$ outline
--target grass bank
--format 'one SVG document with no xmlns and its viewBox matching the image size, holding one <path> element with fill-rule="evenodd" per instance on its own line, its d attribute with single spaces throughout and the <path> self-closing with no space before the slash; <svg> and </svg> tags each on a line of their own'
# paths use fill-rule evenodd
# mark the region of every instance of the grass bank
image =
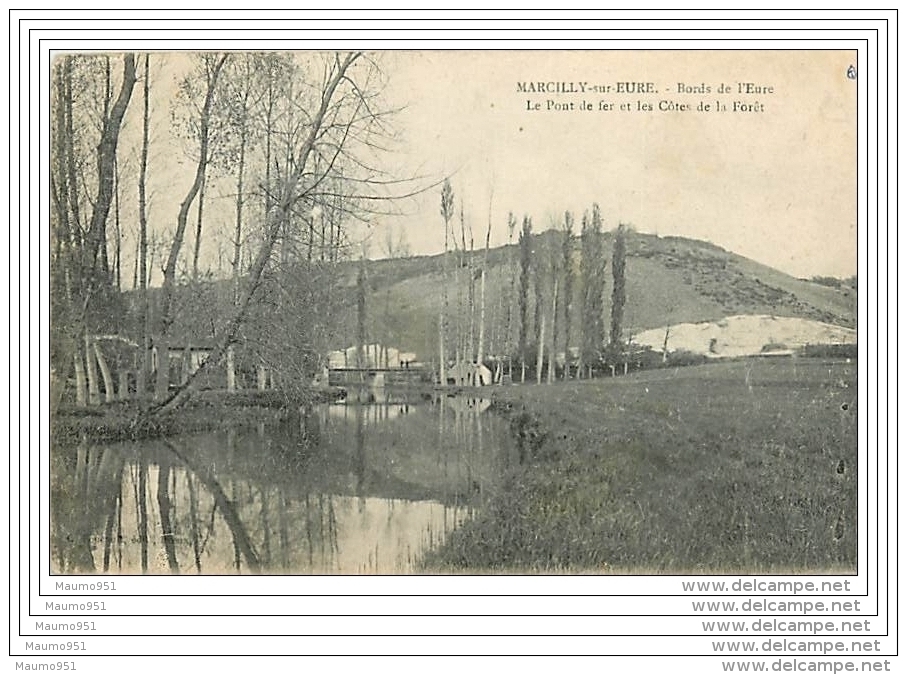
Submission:
<svg viewBox="0 0 907 675">
<path fill-rule="evenodd" d="M 536 386 L 517 386 L 494 390 L 495 405 L 509 416 L 520 447 L 521 462 L 503 478 L 500 490 L 480 515 L 451 534 L 444 547 L 429 556 L 425 567 L 438 571 L 585 571 L 720 572 L 853 571 L 856 563 L 857 386 L 855 361 L 814 359 L 749 359 L 673 369 L 641 372 L 624 377 Z"/>
<path fill-rule="evenodd" d="M 275 422 L 303 406 L 336 399 L 344 393 L 338 388 L 304 390 L 290 395 L 276 390 L 227 392 L 214 390 L 198 392 L 184 405 L 171 413 L 148 414 L 148 406 L 138 401 L 117 402 L 94 407 L 61 406 L 51 414 L 51 431 L 54 442 L 68 443 L 85 438 L 95 441 L 135 440 L 232 427 L 252 426 L 262 422 Z"/>
</svg>

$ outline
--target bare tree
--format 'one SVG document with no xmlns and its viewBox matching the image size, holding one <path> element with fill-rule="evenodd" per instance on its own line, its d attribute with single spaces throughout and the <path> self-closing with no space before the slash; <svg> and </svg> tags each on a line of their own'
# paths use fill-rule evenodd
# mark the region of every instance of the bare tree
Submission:
<svg viewBox="0 0 907 675">
<path fill-rule="evenodd" d="M 519 356 L 521 364 L 521 382 L 525 382 L 525 376 L 528 347 L 529 323 L 528 303 L 529 299 L 530 274 L 532 258 L 532 225 L 531 220 L 528 216 L 524 216 L 522 228 L 519 238 L 520 262 L 519 292 L 518 297 L 519 321 Z"/>
<path fill-rule="evenodd" d="M 561 303 L 564 315 L 563 323 L 564 345 L 565 362 L 564 367 L 564 380 L 569 379 L 570 375 L 571 355 L 570 347 L 571 327 L 571 308 L 574 276 L 573 271 L 573 249 L 574 245 L 573 222 L 573 214 L 567 210 L 564 215 L 564 228 L 562 248 L 562 266 L 564 282 L 563 287 L 563 297 Z"/>
<path fill-rule="evenodd" d="M 193 201 L 198 194 L 204 182 L 206 169 L 209 161 L 209 126 L 220 74 L 228 58 L 227 54 L 206 54 L 201 57 L 205 83 L 204 98 L 197 122 L 198 155 L 194 180 L 181 204 L 177 217 L 177 223 L 164 270 L 164 275 L 161 293 L 160 324 L 157 342 L 158 364 L 155 397 L 160 400 L 166 398 L 169 386 L 169 353 L 168 334 L 174 319 L 172 311 L 176 282 L 176 273 L 177 263 L 183 243 L 190 208 Z M 191 92 L 191 86 L 185 82 L 185 88 Z"/>
<path fill-rule="evenodd" d="M 137 262 L 140 294 L 140 321 L 142 333 L 141 345 L 142 349 L 141 362 L 137 379 L 137 394 L 143 397 L 150 378 L 152 364 L 151 359 L 151 338 L 150 309 L 148 293 L 148 238 L 147 215 L 146 181 L 149 141 L 149 101 L 150 83 L 149 54 L 145 53 L 144 58 L 142 137 L 138 185 L 139 237 L 139 254 Z"/>
<path fill-rule="evenodd" d="M 217 161 L 223 171 L 235 176 L 236 184 L 235 207 L 235 224 L 233 229 L 231 265 L 232 275 L 232 298 L 234 306 L 239 302 L 243 244 L 246 233 L 244 229 L 244 215 L 246 195 L 246 177 L 249 155 L 257 139 L 256 131 L 262 131 L 270 140 L 270 128 L 267 126 L 273 113 L 273 108 L 276 74 L 278 70 L 275 64 L 286 58 L 276 54 L 241 53 L 232 56 L 226 65 L 223 79 L 225 124 L 229 131 L 225 144 L 226 148 Z M 230 392 L 236 390 L 235 348 L 230 344 L 227 353 L 227 387 Z M 255 114 L 269 93 L 271 106 L 264 109 L 265 126 L 256 125 Z"/>
<path fill-rule="evenodd" d="M 626 302 L 625 277 L 626 255 L 626 228 L 624 224 L 619 224 L 615 236 L 612 259 L 612 271 L 613 281 L 610 330 L 610 349 L 615 353 L 623 350 L 623 340 L 622 329 L 624 310 L 624 306 Z"/>
<path fill-rule="evenodd" d="M 532 251 L 532 281 L 534 304 L 533 316 L 534 320 L 533 332 L 536 346 L 541 347 L 544 342 L 543 330 L 544 304 L 544 291 L 545 281 L 548 276 L 546 267 L 549 261 L 545 251 L 545 239 L 537 236 Z"/>
<path fill-rule="evenodd" d="M 468 336 L 464 327 L 464 298 L 463 287 L 460 281 L 466 262 L 466 238 L 465 215 L 462 195 L 461 193 L 459 215 L 462 246 L 456 244 L 456 238 L 454 238 L 458 254 L 454 278 L 454 282 L 457 292 L 456 325 L 456 339 L 455 364 L 457 376 L 457 384 L 464 384 L 463 377 L 465 372 L 464 361 L 466 354 Z"/>
<path fill-rule="evenodd" d="M 548 366 L 547 380 L 550 385 L 555 380 L 557 337 L 558 320 L 559 282 L 556 239 L 551 239 L 552 244 L 549 250 L 549 266 L 551 273 L 552 287 L 551 329 L 551 335 L 549 347 Z"/>
<path fill-rule="evenodd" d="M 361 53 L 333 54 L 325 64 L 325 76 L 316 96 L 317 106 L 309 118 L 303 140 L 294 148 L 290 160 L 281 167 L 283 176 L 269 196 L 272 206 L 265 221 L 263 238 L 249 271 L 247 283 L 230 319 L 217 338 L 213 352 L 193 375 L 154 410 L 163 411 L 175 408 L 188 398 L 196 382 L 221 362 L 247 316 L 249 305 L 259 286 L 261 279 L 290 214 L 301 204 L 310 203 L 340 158 L 353 152 L 356 141 L 367 142 L 372 125 L 378 122 L 377 114 L 371 110 L 367 87 L 357 84 L 354 65 L 367 61 Z M 320 161 L 314 161 L 317 153 Z"/>
<path fill-rule="evenodd" d="M 469 253 L 465 254 L 465 245 L 464 248 L 464 254 L 466 257 L 466 267 L 469 284 L 467 290 L 468 322 L 468 337 L 465 350 L 464 348 L 465 361 L 470 364 L 470 371 L 472 371 L 472 367 L 476 360 L 476 314 L 475 310 L 476 300 L 475 296 L 476 292 L 475 286 L 476 278 L 474 248 L 474 239 L 472 226 L 470 221 L 467 227 L 469 239 Z"/>
<path fill-rule="evenodd" d="M 488 226 L 486 231 L 484 255 L 482 261 L 480 291 L 480 314 L 477 362 L 480 369 L 484 365 L 485 353 L 486 303 L 485 297 L 486 285 L 486 279 L 492 222 L 492 212 L 493 190 L 489 200 Z"/>
<path fill-rule="evenodd" d="M 506 309 L 506 341 L 508 357 L 508 376 L 512 379 L 512 368 L 513 336 L 513 302 L 515 293 L 517 272 L 515 259 L 516 259 L 515 251 L 513 247 L 513 236 L 517 224 L 517 220 L 513 213 L 509 211 L 508 216 L 508 259 L 507 263 L 508 269 L 509 284 L 507 288 Z"/>
<path fill-rule="evenodd" d="M 400 228 L 395 232 L 391 225 L 386 228 L 383 244 L 385 254 L 389 259 L 400 258 L 407 258 L 411 256 L 411 249 L 404 230 Z"/>
<path fill-rule="evenodd" d="M 602 242 L 601 217 L 598 205 L 594 203 L 591 219 L 584 213 L 582 231 L 582 249 L 581 272 L 583 284 L 583 294 L 581 363 L 591 371 L 592 365 L 600 360 L 604 339 L 604 330 L 603 305 L 605 261 Z"/>
<path fill-rule="evenodd" d="M 369 367 L 365 351 L 368 340 L 366 314 L 366 258 L 364 254 L 358 267 L 356 296 L 357 308 L 356 317 L 357 315 L 357 348 L 356 352 L 357 356 L 357 368 L 362 369 Z M 363 377 L 362 372 L 359 377 Z"/>
<path fill-rule="evenodd" d="M 52 315 L 55 329 L 52 351 L 55 370 L 65 373 L 74 363 L 77 385 L 76 400 L 80 403 L 99 401 L 95 372 L 96 354 L 92 333 L 108 326 L 112 322 L 111 309 L 115 304 L 116 296 L 107 255 L 107 223 L 113 200 L 119 135 L 136 80 L 135 59 L 131 53 L 123 56 L 123 67 L 119 91 L 114 100 L 109 58 L 97 61 L 96 57 L 63 56 L 55 66 L 55 112 L 52 133 L 51 189 L 54 221 Z M 94 136 L 83 114 L 75 112 L 86 87 L 74 86 L 75 71 L 84 65 L 87 82 L 101 80 L 105 84 L 99 107 L 96 97 L 87 107 L 102 110 L 95 122 L 98 133 L 93 144 L 85 140 Z M 83 222 L 83 202 L 90 204 L 91 214 L 87 224 Z M 99 64 L 102 72 L 91 72 L 90 67 Z M 89 174 L 95 179 L 94 189 L 87 181 Z M 85 168 L 94 165 L 94 174 Z M 88 396 L 84 388 L 88 384 Z"/>
<path fill-rule="evenodd" d="M 439 320 L 439 379 L 442 386 L 447 385 L 445 340 L 448 332 L 448 295 L 449 273 L 449 239 L 450 223 L 454 214 L 454 195 L 449 179 L 446 179 L 442 187 L 441 196 L 441 215 L 444 222 L 444 255 L 442 261 L 443 270 L 442 281 L 442 305 Z"/>
</svg>

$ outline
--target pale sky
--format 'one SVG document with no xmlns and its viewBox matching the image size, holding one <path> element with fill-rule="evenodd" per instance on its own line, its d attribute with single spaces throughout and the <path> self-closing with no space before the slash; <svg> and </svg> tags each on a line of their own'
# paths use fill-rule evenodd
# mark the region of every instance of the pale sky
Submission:
<svg viewBox="0 0 907 675">
<path fill-rule="evenodd" d="M 383 104 L 401 110 L 391 119 L 398 136 L 381 164 L 396 178 L 419 175 L 424 186 L 450 175 L 458 206 L 461 199 L 478 248 L 483 243 L 491 206 L 492 246 L 507 243 L 507 214 L 530 215 L 536 232 L 561 224 L 565 210 L 573 211 L 578 229 L 583 210 L 599 203 L 607 230 L 624 221 L 642 232 L 702 239 L 799 277 L 818 275 L 849 276 L 856 273 L 857 218 L 856 83 L 845 75 L 856 55 L 842 51 L 396 51 L 375 55 L 388 81 Z M 192 181 L 193 161 L 172 143 L 160 142 L 169 135 L 169 105 L 176 76 L 185 71 L 185 59 L 176 53 L 154 58 L 152 156 L 149 161 L 150 222 L 153 231 L 171 232 L 178 207 Z M 401 215 L 375 218 L 369 255 L 380 256 L 386 231 L 404 232 L 414 254 L 434 254 L 444 250 L 439 186 L 394 205 Z M 136 86 L 121 141 L 137 149 L 140 129 L 141 88 Z M 218 207 L 217 194 L 208 193 L 206 223 L 231 222 L 233 205 L 228 195 Z M 216 268 L 216 245 L 203 237 L 203 258 L 210 269 Z M 737 100 L 760 112 L 715 112 L 717 102 L 731 109 Z M 645 93 L 617 92 L 620 82 L 644 83 Z M 527 93 L 531 83 L 575 92 Z M 753 83 L 759 93 L 740 93 L 740 83 Z M 709 93 L 678 93 L 679 83 Z M 658 110 L 678 104 L 692 106 L 692 111 Z M 188 260 L 193 242 L 189 233 L 183 253 Z M 548 110 L 549 101 L 558 108 L 573 103 L 574 110 Z M 124 266 L 131 271 L 130 251 L 124 251 Z M 653 105 L 653 111 L 639 111 L 639 102 Z M 229 248 L 225 234 L 219 239 L 222 252 Z M 712 108 L 707 112 L 696 111 L 700 101 Z M 732 93 L 718 93 L 721 84 L 729 85 Z M 612 91 L 591 91 L 598 84 Z M 592 110 L 579 110 L 585 100 Z"/>
<path fill-rule="evenodd" d="M 477 243 L 484 238 L 492 195 L 492 244 L 507 242 L 507 211 L 532 216 L 535 231 L 546 229 L 568 209 L 579 215 L 598 201 L 608 230 L 626 222 L 643 232 L 700 238 L 797 276 L 825 275 L 848 276 L 856 272 L 857 215 L 856 83 L 845 75 L 854 53 L 823 51 L 575 51 L 423 52 L 384 53 L 381 59 L 389 79 L 388 102 L 407 106 L 396 118 L 407 153 L 400 161 L 437 177 L 452 173 L 452 185 L 474 227 Z M 443 249 L 443 225 L 439 214 L 440 188 L 405 206 L 410 216 L 388 221 L 390 228 L 404 227 L 415 253 L 434 253 Z M 565 83 L 586 93 L 523 93 L 518 82 Z M 618 81 L 653 83 L 654 93 L 616 93 Z M 751 105 L 762 112 L 714 112 L 718 100 L 732 109 L 734 101 Z M 660 101 L 693 105 L 692 111 L 659 111 Z M 547 110 L 549 100 L 557 104 L 574 102 L 574 111 Z M 678 94 L 679 83 L 711 92 Z M 759 93 L 739 94 L 739 83 L 753 83 Z M 637 100 L 654 104 L 652 112 L 637 112 Z M 612 86 L 610 94 L 588 91 L 595 84 Z M 528 101 L 542 103 L 541 111 L 527 111 Z M 710 112 L 696 112 L 699 101 L 711 105 Z M 718 94 L 720 84 L 730 85 L 733 94 Z M 578 110 L 583 99 L 592 105 L 592 111 Z M 613 104 L 612 110 L 599 110 L 600 102 Z M 620 111 L 620 103 L 630 104 L 632 111 Z"/>
</svg>

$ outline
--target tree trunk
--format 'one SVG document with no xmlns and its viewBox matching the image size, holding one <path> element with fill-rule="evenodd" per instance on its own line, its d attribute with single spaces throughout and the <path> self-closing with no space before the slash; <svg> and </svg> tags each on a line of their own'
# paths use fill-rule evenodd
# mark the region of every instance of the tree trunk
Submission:
<svg viewBox="0 0 907 675">
<path fill-rule="evenodd" d="M 231 345 L 227 350 L 226 366 L 227 380 L 227 388 L 229 392 L 234 392 L 236 389 L 235 366 L 235 348 Z"/>
<path fill-rule="evenodd" d="M 97 378 L 97 371 L 95 365 L 96 357 L 91 338 L 86 334 L 84 338 L 85 354 L 85 362 L 88 385 L 88 401 L 90 406 L 96 406 L 100 404 L 100 395 Z"/>
<path fill-rule="evenodd" d="M 76 233 L 70 223 L 70 189 L 68 166 L 68 155 L 71 138 L 68 137 L 67 128 L 72 102 L 71 98 L 67 98 L 68 87 L 66 83 L 68 75 L 67 64 L 72 57 L 65 57 L 63 66 L 56 69 L 56 89 L 57 93 L 56 110 L 56 125 L 55 146 L 52 155 L 52 173 L 51 178 L 53 202 L 58 218 L 58 225 L 56 246 L 58 254 L 67 267 L 71 264 L 71 258 L 75 243 Z M 71 301 L 71 293 L 67 287 L 66 299 Z"/>
<path fill-rule="evenodd" d="M 170 359 L 169 353 L 170 351 L 169 340 L 166 335 L 160 335 L 155 339 L 157 354 L 157 364 L 155 380 L 155 393 L 154 398 L 157 400 L 163 400 L 167 397 L 169 390 L 170 367 L 169 363 Z"/>
<path fill-rule="evenodd" d="M 478 342 L 477 361 L 479 366 L 483 365 L 485 357 L 484 351 L 485 341 L 485 295 L 486 271 L 483 266 L 481 273 L 480 290 L 480 309 L 479 332 Z"/>
<path fill-rule="evenodd" d="M 137 382 L 137 395 L 140 399 L 145 396 L 152 369 L 150 302 L 148 291 L 148 254 L 146 195 L 146 178 L 149 141 L 149 56 L 146 52 L 144 62 L 143 103 L 142 145 L 141 153 L 138 190 L 139 194 L 139 218 L 140 232 L 138 269 L 139 277 L 142 334 L 141 347 L 141 360 Z"/>
<path fill-rule="evenodd" d="M 211 494 L 216 506 L 231 532 L 236 550 L 245 556 L 247 566 L 251 572 L 256 573 L 262 571 L 258 556 L 255 551 L 243 524 L 237 513 L 235 500 L 228 499 L 223 489 L 210 470 L 196 465 L 176 450 L 172 443 L 164 439 L 164 443 L 173 454 L 184 464 L 189 471 L 196 475 Z"/>
<path fill-rule="evenodd" d="M 440 355 L 439 370 L 439 384 L 444 387 L 447 383 L 447 372 L 446 368 L 447 360 L 445 345 L 448 332 L 448 287 L 450 282 L 449 263 L 449 243 L 450 223 L 453 213 L 453 192 L 449 180 L 445 180 L 441 193 L 441 214 L 444 221 L 444 255 L 442 259 L 442 295 L 441 310 L 439 318 L 439 351 Z"/>
<path fill-rule="evenodd" d="M 131 288 L 134 291 L 139 289 L 139 265 L 141 252 L 140 251 L 141 245 L 138 239 L 136 243 L 133 267 L 132 284 Z M 140 304 L 141 306 L 141 299 Z"/>
<path fill-rule="evenodd" d="M 191 374 L 192 352 L 191 346 L 188 346 L 182 350 L 180 362 L 180 384 L 184 385 L 188 379 L 189 375 Z"/>
<path fill-rule="evenodd" d="M 129 399 L 129 386 L 128 382 L 129 378 L 129 371 L 124 368 L 121 368 L 118 373 L 118 386 L 117 391 L 119 400 L 124 401 Z"/>
<path fill-rule="evenodd" d="M 201 565 L 201 545 L 198 500 L 198 496 L 193 479 L 192 474 L 187 472 L 187 483 L 189 499 L 190 537 L 193 550 L 193 558 L 197 574 L 201 574 L 202 570 Z"/>
<path fill-rule="evenodd" d="M 75 399 L 77 405 L 83 407 L 88 405 L 88 399 L 86 385 L 86 375 L 84 362 L 82 358 L 82 350 L 77 347 L 74 351 L 74 364 L 76 388 Z"/>
<path fill-rule="evenodd" d="M 137 521 L 138 537 L 140 545 L 140 555 L 141 569 L 143 573 L 147 573 L 148 569 L 148 519 L 146 495 L 147 495 L 147 460 L 144 454 L 144 451 L 140 450 L 138 461 L 137 500 L 138 502 L 137 507 L 138 517 Z"/>
<path fill-rule="evenodd" d="M 157 490 L 157 499 L 162 529 L 162 537 L 169 569 L 173 573 L 178 574 L 180 570 L 176 556 L 175 534 L 171 518 L 172 503 L 168 488 L 168 481 L 171 471 L 170 462 L 165 462 L 159 467 Z"/>
<path fill-rule="evenodd" d="M 105 402 L 110 403 L 116 401 L 116 396 L 111 372 L 98 342 L 94 339 L 93 344 L 94 351 L 100 370 L 105 388 Z"/>
<path fill-rule="evenodd" d="M 564 279 L 562 304 L 564 308 L 563 330 L 564 338 L 564 350 L 565 358 L 563 379 L 568 380 L 570 376 L 572 358 L 570 348 L 571 322 L 571 309 L 573 285 L 573 265 L 572 261 L 573 241 L 573 215 L 569 212 L 565 212 L 565 227 L 563 245 L 563 254 L 562 263 Z"/>
<path fill-rule="evenodd" d="M 523 224 L 519 239 L 520 261 L 520 280 L 518 300 L 519 312 L 519 356 L 521 363 L 521 382 L 525 382 L 526 361 L 528 348 L 529 328 L 528 298 L 530 278 L 531 258 L 531 221 L 528 217 L 524 217 Z"/>
<path fill-rule="evenodd" d="M 200 252 L 203 217 L 203 210 L 205 194 L 206 179 L 203 169 L 201 184 L 198 193 L 197 218 L 193 257 L 193 268 L 192 277 L 194 281 L 198 281 L 198 264 Z"/>
<path fill-rule="evenodd" d="M 537 384 L 541 384 L 542 378 L 542 369 L 544 354 L 545 317 L 546 316 L 542 315 L 539 327 L 538 341 L 539 345 L 537 357 L 536 376 L 537 374 Z"/>
<path fill-rule="evenodd" d="M 534 323 L 533 327 L 536 340 L 540 345 L 544 340 L 541 332 L 542 326 L 541 320 L 544 315 L 543 288 L 543 271 L 542 266 L 543 260 L 541 251 L 537 251 L 536 256 L 536 263 L 534 266 L 533 292 L 534 298 L 534 307 L 533 311 Z"/>
<path fill-rule="evenodd" d="M 311 264 L 313 257 L 314 233 L 315 228 L 314 224 L 315 216 L 314 212 L 308 216 L 309 232 L 308 238 L 307 257 L 307 262 Z"/>
<path fill-rule="evenodd" d="M 557 332 L 557 320 L 558 298 L 558 279 L 555 272 L 553 292 L 551 331 L 551 342 L 549 347 L 547 380 L 549 384 L 553 383 L 555 376 L 556 340 Z"/>
<path fill-rule="evenodd" d="M 506 310 L 505 350 L 508 358 L 508 375 L 512 381 L 513 332 L 513 304 L 515 295 L 517 272 L 515 250 L 513 246 L 513 233 L 517 222 L 512 212 L 508 214 L 508 260 L 507 264 L 509 281 L 509 285 L 507 289 Z"/>
<path fill-rule="evenodd" d="M 623 334 L 622 336 L 624 307 L 626 300 L 625 282 L 626 246 L 625 238 L 627 230 L 623 224 L 619 224 L 615 237 L 612 261 L 613 286 L 612 295 L 611 313 L 610 344 L 615 353 L 623 348 Z"/>
<path fill-rule="evenodd" d="M 447 380 L 444 341 L 444 311 L 443 308 L 439 314 L 438 324 L 439 342 L 439 385 L 446 386 Z"/>
<path fill-rule="evenodd" d="M 467 270 L 469 276 L 468 299 L 469 323 L 469 330 L 467 350 L 467 360 L 470 364 L 474 364 L 476 359 L 476 348 L 475 303 L 475 277 L 473 255 L 473 244 L 471 238 L 470 243 L 470 253 L 468 257 Z"/>
<path fill-rule="evenodd" d="M 364 257 L 359 266 L 357 278 L 357 367 L 361 369 L 368 368 L 367 338 L 366 323 L 366 292 L 365 261 Z"/>
<path fill-rule="evenodd" d="M 65 112 L 66 116 L 65 125 L 66 165 L 69 205 L 73 227 L 73 231 L 78 233 L 78 244 L 82 242 L 82 224 L 80 214 L 74 144 L 75 133 L 74 128 L 72 102 L 73 102 L 72 81 L 73 57 L 69 55 L 66 59 L 64 82 L 66 107 Z M 82 266 L 86 265 L 83 259 Z"/>
<path fill-rule="evenodd" d="M 448 318 L 449 312 L 448 305 L 449 301 L 448 296 L 448 288 L 450 275 L 449 270 L 448 229 L 448 223 L 445 221 L 445 247 L 444 256 L 442 262 L 443 271 L 442 286 L 442 307 L 439 319 L 439 341 L 440 361 L 439 365 L 440 379 L 440 386 L 447 386 L 447 356 L 445 347 L 448 334 Z"/>
<path fill-rule="evenodd" d="M 89 294 L 100 281 L 104 281 L 107 271 L 97 269 L 102 246 L 105 242 L 106 224 L 112 200 L 117 145 L 121 124 L 127 108 L 136 79 L 134 56 L 128 53 L 124 58 L 123 82 L 118 96 L 105 123 L 98 149 L 98 185 L 88 233 L 90 274 L 89 279 Z"/>
<path fill-rule="evenodd" d="M 490 245 L 491 223 L 491 201 L 490 199 L 489 208 L 488 224 L 486 232 L 484 256 L 483 256 L 480 287 L 480 310 L 479 331 L 477 361 L 480 366 L 484 364 L 485 352 L 485 340 L 486 304 L 485 300 L 486 280 L 486 273 L 488 265 L 488 254 Z"/>
<path fill-rule="evenodd" d="M 245 124 L 241 131 L 237 177 L 236 221 L 234 236 L 234 252 L 232 264 L 233 270 L 233 300 L 234 306 L 238 301 L 241 270 L 242 235 L 243 197 L 244 181 L 246 134 Z"/>
<path fill-rule="evenodd" d="M 115 240 L 115 269 L 116 289 L 118 293 L 122 291 L 121 264 L 121 258 L 122 236 L 120 224 L 119 185 L 118 164 L 115 160 L 114 169 L 114 179 L 115 183 L 114 190 Z"/>
<path fill-rule="evenodd" d="M 462 257 L 458 256 L 454 273 L 454 287 L 456 291 L 456 303 L 454 323 L 455 328 L 455 332 L 454 350 L 453 348 L 455 374 L 454 378 L 455 384 L 462 385 L 462 348 L 463 344 L 462 297 L 462 290 L 460 282 L 460 274 L 462 262 Z"/>
</svg>

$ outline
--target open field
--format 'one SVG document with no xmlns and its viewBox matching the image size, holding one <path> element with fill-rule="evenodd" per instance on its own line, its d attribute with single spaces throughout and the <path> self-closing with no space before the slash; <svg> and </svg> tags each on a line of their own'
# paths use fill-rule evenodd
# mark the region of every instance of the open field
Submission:
<svg viewBox="0 0 907 675">
<path fill-rule="evenodd" d="M 495 390 L 495 403 L 506 410 L 520 442 L 521 460 L 481 515 L 452 534 L 445 547 L 425 561 L 427 569 L 445 571 L 583 571 L 720 572 L 853 571 L 856 565 L 857 407 L 857 363 L 836 359 L 740 359 L 677 369 L 646 371 L 623 377 L 537 386 L 516 386 Z"/>
</svg>

